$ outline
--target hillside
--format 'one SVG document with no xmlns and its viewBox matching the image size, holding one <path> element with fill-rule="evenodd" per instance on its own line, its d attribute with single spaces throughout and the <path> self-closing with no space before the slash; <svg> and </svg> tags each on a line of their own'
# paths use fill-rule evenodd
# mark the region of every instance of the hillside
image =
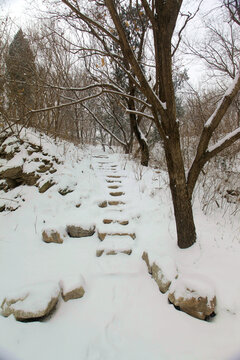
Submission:
<svg viewBox="0 0 240 360">
<path fill-rule="evenodd" d="M 0 145 L 0 301 L 3 310 L 0 319 L 0 359 L 33 360 L 78 360 L 147 360 L 228 360 L 240 357 L 240 284 L 239 280 L 240 264 L 239 214 L 232 215 L 233 208 L 219 209 L 208 215 L 204 214 L 196 197 L 194 208 L 198 237 L 197 244 L 186 250 L 180 250 L 176 244 L 176 235 L 167 174 L 160 169 L 144 168 L 123 154 L 110 150 L 105 152 L 99 147 L 87 146 L 82 148 L 63 141 L 54 141 L 45 135 L 25 129 L 18 138 L 9 135 L 1 138 Z M 208 307 L 212 306 L 212 300 L 216 298 L 216 307 L 204 321 L 176 309 L 168 300 L 170 294 L 185 298 L 206 298 Z M 41 311 L 51 303 L 52 308 L 45 317 Z M 199 312 L 198 317 L 206 317 Z"/>
</svg>

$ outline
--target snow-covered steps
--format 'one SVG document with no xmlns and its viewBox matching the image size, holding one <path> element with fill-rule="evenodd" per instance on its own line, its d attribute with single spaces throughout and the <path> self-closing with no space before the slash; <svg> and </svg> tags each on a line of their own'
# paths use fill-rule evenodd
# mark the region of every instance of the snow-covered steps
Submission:
<svg viewBox="0 0 240 360">
<path fill-rule="evenodd" d="M 103 201 L 99 203 L 98 202 L 98 207 L 102 208 L 106 208 L 108 205 L 113 206 L 121 205 L 125 205 L 126 203 L 122 201 L 105 201 L 107 200 Z"/>
<path fill-rule="evenodd" d="M 96 256 L 99 257 L 103 255 L 103 254 L 108 255 L 114 255 L 122 253 L 122 254 L 131 255 L 133 249 L 134 241 L 133 243 L 133 238 L 127 234 L 108 234 L 103 238 L 105 239 L 103 243 L 97 248 L 96 252 Z"/>
<path fill-rule="evenodd" d="M 103 254 L 108 255 L 113 255 L 122 254 L 131 255 L 132 251 L 132 249 L 120 250 L 119 249 L 115 250 L 103 249 L 101 249 L 96 251 L 96 255 L 97 257 L 101 257 Z"/>
<path fill-rule="evenodd" d="M 134 240 L 136 238 L 136 234 L 134 233 L 122 232 L 124 233 L 118 232 L 98 232 L 98 238 L 102 241 L 107 237 L 105 236 L 109 236 L 126 237 L 124 236 L 130 237 Z"/>
</svg>

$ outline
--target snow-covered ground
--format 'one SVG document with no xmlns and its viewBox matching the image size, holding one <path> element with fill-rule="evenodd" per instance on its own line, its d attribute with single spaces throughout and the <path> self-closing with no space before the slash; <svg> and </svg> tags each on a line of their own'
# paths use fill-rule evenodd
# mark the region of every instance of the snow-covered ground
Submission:
<svg viewBox="0 0 240 360">
<path fill-rule="evenodd" d="M 0 212 L 0 303 L 13 291 L 37 284 L 41 287 L 50 282 L 58 284 L 71 278 L 84 278 L 85 293 L 82 298 L 65 302 L 60 298 L 55 312 L 44 321 L 24 322 L 16 321 L 13 315 L 6 317 L 0 316 L 0 359 L 35 360 L 114 360 L 221 360 L 240 359 L 240 253 L 239 214 L 231 217 L 219 209 L 211 215 L 205 216 L 196 200 L 194 209 L 198 235 L 198 242 L 188 250 L 181 250 L 177 248 L 175 226 L 166 174 L 161 171 L 143 168 L 118 153 L 105 153 L 98 147 L 77 148 L 67 143 L 56 144 L 45 136 L 41 138 L 44 152 L 63 160 L 52 176 L 57 183 L 42 195 L 35 186 L 20 186 L 6 193 L 0 190 L 0 200 L 21 201 L 21 206 L 15 211 Z M 217 298 L 216 316 L 209 322 L 201 321 L 175 309 L 168 301 L 168 294 L 162 294 L 155 282 L 148 273 L 146 264 L 141 258 L 144 250 L 156 258 L 170 257 L 180 273 L 193 277 L 205 276 Z M 106 236 L 103 242 L 99 240 L 97 232 L 92 236 L 80 238 L 71 238 L 66 233 L 66 225 L 76 224 L 86 227 L 94 227 L 100 232 L 118 233 L 122 231 L 136 236 Z M 42 241 L 42 231 L 49 228 L 58 230 L 63 237 L 63 244 L 46 243 Z M 96 256 L 96 250 L 103 249 L 132 250 L 131 256 L 124 254 Z M 114 201 L 118 199 L 124 204 L 102 207 L 97 206 L 104 201 Z M 74 191 L 63 196 L 57 191 L 69 185 Z M 21 151 L 13 160 L 21 164 L 23 155 Z M 32 143 L 40 140 L 34 134 L 27 134 Z M 110 192 L 124 192 L 121 196 L 113 197 Z M 128 225 L 119 225 L 116 221 L 129 221 Z M 115 220 L 110 224 L 103 224 L 104 219 Z M 108 186 L 119 186 L 117 190 Z"/>
</svg>

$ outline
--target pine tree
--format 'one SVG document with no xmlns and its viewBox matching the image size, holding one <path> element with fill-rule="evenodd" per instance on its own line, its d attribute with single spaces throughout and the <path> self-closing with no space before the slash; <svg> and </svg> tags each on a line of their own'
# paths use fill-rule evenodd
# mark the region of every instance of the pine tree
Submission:
<svg viewBox="0 0 240 360">
<path fill-rule="evenodd" d="M 36 71 L 34 59 L 34 55 L 30 47 L 28 40 L 24 36 L 23 31 L 20 29 L 15 36 L 12 42 L 9 47 L 9 51 L 6 57 L 7 79 L 7 85 L 8 93 L 9 107 L 16 107 L 16 113 L 21 119 L 28 110 L 32 107 L 34 94 L 33 92 L 34 86 L 33 87 Z"/>
</svg>

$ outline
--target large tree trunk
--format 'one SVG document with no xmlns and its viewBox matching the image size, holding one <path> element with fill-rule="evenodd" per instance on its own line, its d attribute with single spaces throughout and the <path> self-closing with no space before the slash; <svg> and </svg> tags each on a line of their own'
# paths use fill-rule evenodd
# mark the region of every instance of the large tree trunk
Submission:
<svg viewBox="0 0 240 360">
<path fill-rule="evenodd" d="M 173 203 L 176 226 L 178 242 L 178 246 L 183 249 L 191 246 L 195 243 L 196 239 L 196 233 L 192 209 L 191 201 L 188 193 L 184 168 L 183 161 L 180 148 L 180 143 L 178 137 L 172 138 L 174 139 L 170 139 L 169 143 L 165 145 L 165 151 L 169 177 L 171 194 Z"/>
<path fill-rule="evenodd" d="M 188 193 L 187 183 L 186 179 L 183 159 L 180 142 L 180 136 L 178 123 L 176 117 L 176 106 L 175 97 L 172 74 L 171 40 L 181 3 L 180 0 L 177 5 L 174 1 L 165 2 L 156 1 L 157 20 L 154 27 L 155 53 L 157 67 L 156 68 L 156 74 L 158 82 L 158 91 L 160 100 L 165 104 L 165 111 L 161 118 L 162 123 L 165 136 L 164 143 L 164 147 L 170 183 L 170 187 L 172 198 L 177 231 L 178 245 L 181 248 L 187 248 L 193 245 L 196 240 L 196 231 L 193 216 L 191 200 Z"/>
</svg>

